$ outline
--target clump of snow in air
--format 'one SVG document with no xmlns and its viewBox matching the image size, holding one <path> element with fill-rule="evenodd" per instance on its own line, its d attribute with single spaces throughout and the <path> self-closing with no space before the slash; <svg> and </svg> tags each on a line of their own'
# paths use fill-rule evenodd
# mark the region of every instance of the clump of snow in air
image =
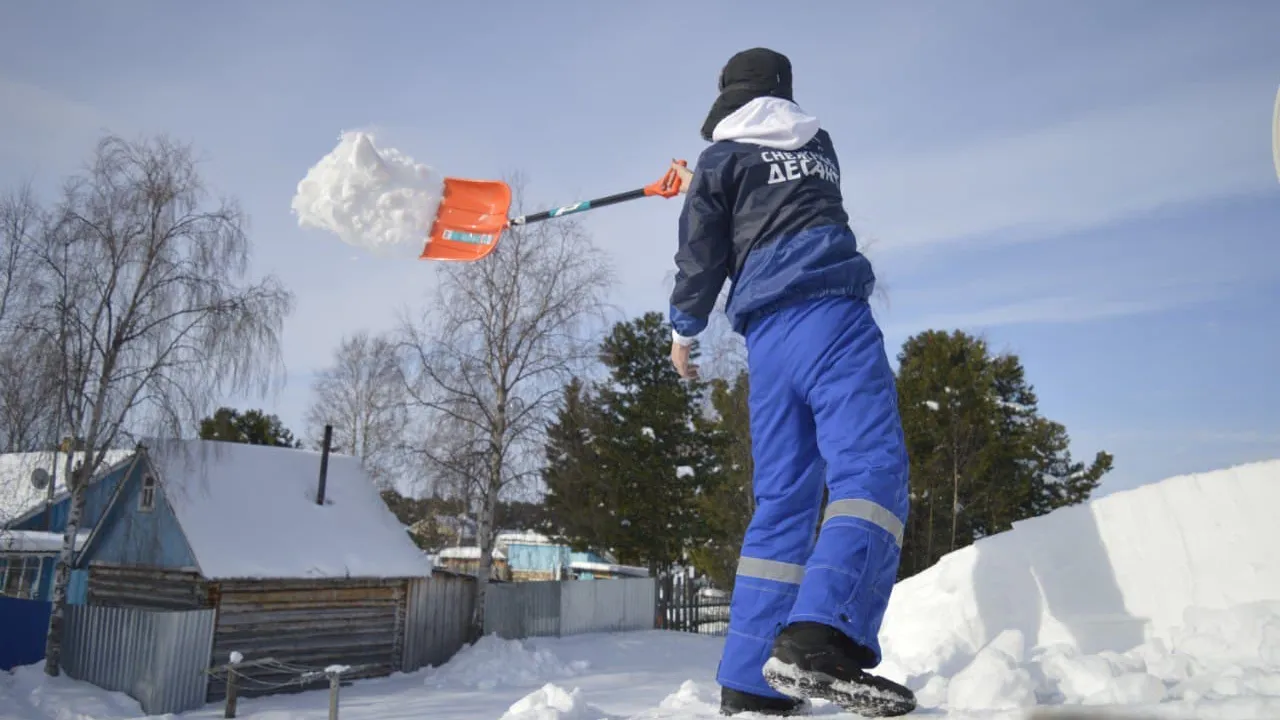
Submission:
<svg viewBox="0 0 1280 720">
<path fill-rule="evenodd" d="M 606 713 L 584 701 L 582 691 L 578 688 L 568 691 L 554 684 L 548 684 L 515 702 L 502 716 L 501 720 L 597 720 L 607 717 Z"/>
<path fill-rule="evenodd" d="M 550 680 L 570 678 L 581 674 L 589 668 L 585 661 L 563 662 L 551 651 L 544 648 L 536 648 L 521 640 L 502 638 L 496 635 L 487 635 L 473 645 L 463 648 L 445 666 L 427 671 L 426 683 L 428 687 L 441 688 L 463 687 L 486 690 L 502 687 L 523 687 L 536 686 Z"/>
<path fill-rule="evenodd" d="M 291 205 L 300 226 L 316 228 L 336 234 L 343 242 L 381 257 L 418 257 L 423 249 L 443 193 L 443 179 L 427 166 L 419 163 L 396 149 L 377 147 L 373 136 L 364 132 L 351 131 L 343 133 L 337 146 L 309 169 L 298 185 Z"/>
</svg>

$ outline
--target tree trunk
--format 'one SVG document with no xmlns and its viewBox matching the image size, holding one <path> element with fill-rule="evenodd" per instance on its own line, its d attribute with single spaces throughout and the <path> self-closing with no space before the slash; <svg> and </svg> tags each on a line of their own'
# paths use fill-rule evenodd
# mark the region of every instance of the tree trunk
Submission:
<svg viewBox="0 0 1280 720">
<path fill-rule="evenodd" d="M 86 485 L 81 471 L 68 472 L 68 486 L 72 488 L 69 508 L 62 546 L 55 568 L 53 587 L 52 608 L 46 640 L 45 674 L 57 677 L 60 673 L 60 655 L 65 613 L 67 589 L 71 567 L 74 562 L 75 543 L 85 503 Z M 70 470 L 72 452 L 68 452 L 67 466 Z"/>
<path fill-rule="evenodd" d="M 936 494 L 932 491 L 935 489 L 933 483 L 933 466 L 926 475 L 929 481 L 926 489 L 928 505 L 928 516 L 926 546 L 926 550 L 924 558 L 924 563 L 916 568 L 917 572 L 932 565 L 934 561 L 933 550 L 935 535 L 935 508 Z"/>
<path fill-rule="evenodd" d="M 956 547 L 959 509 L 959 483 L 960 475 L 958 465 L 958 455 L 959 451 L 958 442 L 953 440 L 952 455 L 952 468 L 953 490 L 951 536 L 950 541 L 950 551 L 954 551 Z"/>
<path fill-rule="evenodd" d="M 492 516 L 490 508 L 493 504 L 491 500 L 492 493 L 487 493 L 482 496 L 482 506 L 477 525 L 477 541 L 479 548 L 479 558 L 476 582 L 476 591 L 472 622 L 473 637 L 478 638 L 483 636 L 484 632 L 486 595 L 492 567 L 492 544 L 490 540 Z"/>
<path fill-rule="evenodd" d="M 485 602 L 492 564 L 493 543 L 492 538 L 499 493 L 501 492 L 503 480 L 503 454 L 507 428 L 506 403 L 508 394 L 499 386 L 496 398 L 496 410 L 490 443 L 487 488 L 481 495 L 482 502 L 477 532 L 480 558 L 477 581 L 475 610 L 473 617 L 473 629 L 477 637 L 483 636 Z"/>
</svg>

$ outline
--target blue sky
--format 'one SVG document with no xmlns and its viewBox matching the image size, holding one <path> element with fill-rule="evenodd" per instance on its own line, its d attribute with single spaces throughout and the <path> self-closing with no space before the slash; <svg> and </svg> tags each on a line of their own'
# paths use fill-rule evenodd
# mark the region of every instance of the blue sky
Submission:
<svg viewBox="0 0 1280 720">
<path fill-rule="evenodd" d="M 329 235 L 298 229 L 288 207 L 297 182 L 346 129 L 375 129 L 378 139 L 447 174 L 480 177 L 525 172 L 533 201 L 556 204 L 637 186 L 657 178 L 670 157 L 694 159 L 705 145 L 697 135 L 723 62 L 736 50 L 764 44 L 792 57 L 798 103 L 821 118 L 840 151 L 847 204 L 887 293 L 876 309 L 894 354 L 905 337 L 927 328 L 966 328 L 1021 356 L 1046 415 L 1065 424 L 1081 459 L 1103 448 L 1117 455 L 1108 489 L 1280 455 L 1280 188 L 1270 155 L 1270 116 L 1280 76 L 1280 3 L 1142 2 L 814 2 L 784 11 L 780 2 L 513 3 L 129 2 L 5 3 L 0 14 L 0 185 L 33 177 L 45 189 L 86 159 L 99 132 L 168 132 L 199 147 L 210 184 L 240 198 L 252 218 L 256 271 L 278 273 L 299 296 L 285 333 L 287 384 L 278 396 L 244 401 L 276 412 L 301 433 L 311 371 L 326 364 L 340 336 L 362 328 L 390 328 L 398 308 L 423 301 L 433 282 L 432 266 L 362 257 Z M 620 269 L 614 299 L 628 315 L 665 307 L 678 202 L 650 199 L 582 216 Z"/>
</svg>

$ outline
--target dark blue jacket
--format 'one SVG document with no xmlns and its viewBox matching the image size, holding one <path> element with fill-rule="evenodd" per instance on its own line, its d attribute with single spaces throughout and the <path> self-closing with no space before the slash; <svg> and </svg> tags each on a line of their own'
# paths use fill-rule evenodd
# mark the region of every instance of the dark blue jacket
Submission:
<svg viewBox="0 0 1280 720">
<path fill-rule="evenodd" d="M 874 289 L 875 277 L 869 261 L 859 251 L 843 205 L 837 156 L 828 133 L 790 102 L 774 98 L 761 98 L 718 125 L 714 142 L 699 156 L 679 221 L 679 247 L 675 257 L 677 270 L 669 314 L 675 333 L 692 338 L 704 329 L 726 278 L 732 283 L 725 311 L 734 330 L 744 335 L 752 319 L 782 306 L 807 299 L 836 295 L 868 299 Z"/>
</svg>

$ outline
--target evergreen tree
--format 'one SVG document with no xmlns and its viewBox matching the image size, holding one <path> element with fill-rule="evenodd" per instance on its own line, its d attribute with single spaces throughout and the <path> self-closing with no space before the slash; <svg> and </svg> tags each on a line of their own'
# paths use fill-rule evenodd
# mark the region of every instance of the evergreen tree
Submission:
<svg viewBox="0 0 1280 720">
<path fill-rule="evenodd" d="M 198 435 L 200 439 L 248 444 L 299 448 L 303 446 L 284 425 L 278 416 L 254 409 L 241 412 L 229 407 L 219 407 L 212 416 L 201 419 Z"/>
<path fill-rule="evenodd" d="M 703 383 L 682 381 L 669 361 L 670 329 L 659 313 L 654 312 L 616 325 L 600 345 L 601 359 L 610 372 L 609 380 L 589 395 L 576 383 L 567 388 L 560 415 L 550 429 L 545 475 L 548 530 L 577 546 L 610 547 L 621 563 L 646 565 L 653 573 L 681 559 L 702 531 L 694 505 L 701 477 L 707 473 L 711 462 L 709 423 L 700 414 Z"/>
<path fill-rule="evenodd" d="M 710 449 L 715 453 L 715 465 L 705 477 L 701 493 L 697 498 L 696 507 L 705 526 L 706 538 L 689 554 L 696 568 L 707 575 L 718 588 L 732 590 L 742 542 L 755 507 L 753 488 L 753 465 L 748 403 L 749 385 L 747 372 L 741 371 L 731 384 L 722 378 L 711 381 L 710 401 L 715 417 Z"/>
<path fill-rule="evenodd" d="M 907 340 L 899 356 L 898 393 L 911 464 L 911 507 L 900 574 L 904 578 L 925 569 L 946 553 L 971 544 L 974 540 L 1011 528 L 1013 522 L 1086 500 L 1113 463 L 1111 455 L 1100 451 L 1091 465 L 1073 461 L 1068 450 L 1069 438 L 1064 427 L 1039 415 L 1037 398 L 1016 355 L 992 355 L 984 341 L 961 332 L 927 331 Z"/>
<path fill-rule="evenodd" d="M 612 477 L 601 473 L 595 440 L 601 425 L 597 402 L 580 379 L 575 378 L 563 389 L 563 399 L 555 422 L 548 428 L 543 477 L 547 489 L 543 502 L 543 529 L 578 550 L 585 550 L 591 547 L 612 547 L 619 539 L 617 514 L 620 504 L 617 484 Z"/>
</svg>

